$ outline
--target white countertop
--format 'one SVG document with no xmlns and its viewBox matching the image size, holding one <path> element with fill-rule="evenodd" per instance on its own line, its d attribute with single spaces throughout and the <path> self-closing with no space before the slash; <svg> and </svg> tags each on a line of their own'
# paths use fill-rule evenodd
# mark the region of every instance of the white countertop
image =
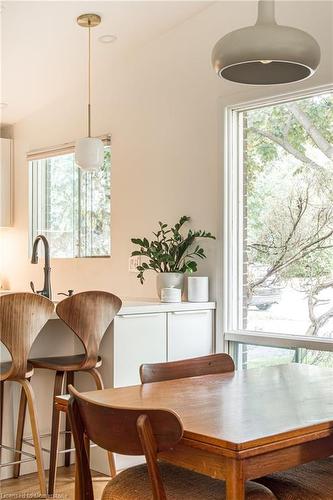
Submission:
<svg viewBox="0 0 333 500">
<path fill-rule="evenodd" d="M 143 300 L 136 300 L 126 299 L 123 301 L 123 305 L 118 314 L 118 315 L 133 314 L 147 313 L 154 312 L 170 312 L 190 310 L 202 310 L 215 309 L 216 307 L 215 302 L 190 302 L 168 303 L 164 303 L 157 300 L 151 299 Z"/>
<path fill-rule="evenodd" d="M 158 300 L 152 299 L 122 299 L 123 304 L 117 316 L 134 315 L 142 314 L 159 313 L 203 310 L 213 310 L 217 308 L 215 302 L 204 302 L 198 303 L 191 302 L 169 303 L 163 303 Z M 50 319 L 59 319 L 55 312 Z M 55 305 L 59 301 L 54 301 Z"/>
<path fill-rule="evenodd" d="M 140 314 L 183 311 L 200 310 L 212 310 L 216 309 L 216 303 L 211 301 L 207 302 L 185 302 L 185 301 L 178 303 L 163 303 L 156 299 L 140 299 L 124 298 L 122 300 L 123 304 L 118 314 L 118 316 L 133 314 Z M 6 294 L 14 292 L 7 290 L 0 290 L 0 296 Z M 55 312 L 50 319 L 59 319 Z M 53 300 L 54 304 L 58 304 L 59 300 Z"/>
</svg>

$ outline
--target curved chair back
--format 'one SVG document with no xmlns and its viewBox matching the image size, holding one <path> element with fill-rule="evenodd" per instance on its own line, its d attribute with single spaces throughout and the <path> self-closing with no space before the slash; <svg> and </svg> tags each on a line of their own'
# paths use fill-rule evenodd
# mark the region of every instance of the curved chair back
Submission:
<svg viewBox="0 0 333 500">
<path fill-rule="evenodd" d="M 114 294 L 102 291 L 89 291 L 76 294 L 65 299 L 59 303 L 56 308 L 56 313 L 81 341 L 84 347 L 86 356 L 85 360 L 81 368 L 86 369 L 91 369 L 96 365 L 100 343 L 107 329 L 120 309 L 122 304 L 121 300 Z"/>
<path fill-rule="evenodd" d="M 75 443 L 77 460 L 80 497 L 83 500 L 92 500 L 93 498 L 90 470 L 84 443 L 84 437 L 86 436 L 99 446 L 109 451 L 126 455 L 145 455 L 154 491 L 155 487 L 157 493 L 153 498 L 164 498 L 162 481 L 159 475 L 157 460 L 157 455 L 161 451 L 170 449 L 179 442 L 183 434 L 183 426 L 178 416 L 172 411 L 159 409 L 127 408 L 108 406 L 94 401 L 76 391 L 73 386 L 69 386 L 70 398 L 68 411 Z"/>
<path fill-rule="evenodd" d="M 1 374 L 1 380 L 12 379 L 24 379 L 25 375 L 28 370 L 28 358 L 31 347 L 35 339 L 42 328 L 51 316 L 54 310 L 54 305 L 49 299 L 37 294 L 29 293 L 15 293 L 0 296 L 0 338 L 10 353 L 12 360 L 11 364 L 8 370 Z"/>
<path fill-rule="evenodd" d="M 148 364 L 144 364 L 140 366 L 140 377 L 142 383 L 158 382 L 168 380 L 198 376 L 231 372 L 235 370 L 235 366 L 232 357 L 225 353 L 214 354 L 206 356 L 171 362 Z"/>
</svg>

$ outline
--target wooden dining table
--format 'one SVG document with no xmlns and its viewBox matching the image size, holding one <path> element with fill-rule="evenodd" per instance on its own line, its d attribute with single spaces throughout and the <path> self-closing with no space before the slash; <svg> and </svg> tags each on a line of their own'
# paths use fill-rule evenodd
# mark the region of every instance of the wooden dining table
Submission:
<svg viewBox="0 0 333 500">
<path fill-rule="evenodd" d="M 83 393 L 96 402 L 109 405 L 141 408 L 162 408 L 171 409 L 179 415 L 184 427 L 183 438 L 173 450 L 161 453 L 162 460 L 226 481 L 227 500 L 244 500 L 245 480 L 255 479 L 265 475 L 333 454 L 333 369 L 300 364 L 289 364 L 264 368 L 252 369 L 223 374 L 202 376 L 128 387 L 101 390 Z"/>
</svg>

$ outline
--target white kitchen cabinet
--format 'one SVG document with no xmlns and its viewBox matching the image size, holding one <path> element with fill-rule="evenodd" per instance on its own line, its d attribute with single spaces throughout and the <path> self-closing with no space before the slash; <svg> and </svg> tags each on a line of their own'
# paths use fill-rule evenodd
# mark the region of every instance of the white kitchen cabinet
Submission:
<svg viewBox="0 0 333 500">
<path fill-rule="evenodd" d="M 138 384 L 140 383 L 139 370 L 140 365 L 144 363 L 149 363 L 162 362 L 166 361 L 166 346 L 167 342 L 166 319 L 166 314 L 162 313 L 144 313 L 142 314 L 136 314 L 118 315 L 114 320 L 113 328 L 114 360 L 114 387 L 118 387 Z"/>
<path fill-rule="evenodd" d="M 13 199 L 12 189 L 13 181 L 13 141 L 9 139 L 0 138 L 0 227 L 10 227 L 13 223 L 13 209 L 12 211 Z"/>
<path fill-rule="evenodd" d="M 168 361 L 172 361 L 194 357 L 207 355 L 214 352 L 214 337 L 213 310 L 191 310 L 189 311 L 176 311 L 168 313 Z"/>
</svg>

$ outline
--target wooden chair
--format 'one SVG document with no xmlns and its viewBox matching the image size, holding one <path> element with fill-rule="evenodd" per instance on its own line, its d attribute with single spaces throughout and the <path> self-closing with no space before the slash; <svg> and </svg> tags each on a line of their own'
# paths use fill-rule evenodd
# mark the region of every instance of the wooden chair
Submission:
<svg viewBox="0 0 333 500">
<path fill-rule="evenodd" d="M 235 366 L 231 357 L 225 353 L 220 353 L 206 356 L 171 362 L 148 364 L 141 365 L 140 370 L 140 377 L 142 383 L 160 382 L 161 381 L 205 375 L 231 372 L 235 370 Z"/>
<path fill-rule="evenodd" d="M 258 479 L 260 483 L 271 489 L 279 500 L 333 500 L 333 458 L 314 461 L 288 470 L 272 474 L 268 476 Z"/>
<path fill-rule="evenodd" d="M 54 397 L 66 393 L 69 385 L 74 383 L 74 373 L 82 371 L 89 373 L 93 378 L 97 389 L 104 389 L 102 377 L 97 369 L 101 366 L 102 362 L 101 358 L 98 354 L 100 344 L 105 332 L 121 307 L 122 303 L 118 297 L 110 293 L 101 291 L 86 291 L 66 298 L 57 305 L 56 311 L 60 319 L 71 329 L 81 342 L 85 351 L 83 354 L 32 359 L 28 360 L 34 368 L 51 370 L 55 372 Z M 50 464 L 48 492 L 51 496 L 54 492 L 56 477 L 60 423 L 60 413 L 54 402 L 53 407 L 51 431 Z M 67 451 L 65 455 L 65 466 L 70 465 L 70 453 L 71 437 L 69 421 L 66 416 L 66 424 L 65 447 Z M 113 456 L 109 455 L 111 475 L 115 475 L 115 468 Z M 22 434 L 17 445 L 20 451 L 22 448 Z M 19 464 L 15 471 L 15 477 L 18 477 L 20 471 Z M 24 420 L 23 407 L 19 417 Z"/>
<path fill-rule="evenodd" d="M 183 428 L 180 419 L 174 412 L 164 409 L 140 409 L 113 407 L 94 402 L 85 395 L 80 394 L 70 385 L 69 415 L 76 449 L 77 466 L 76 479 L 76 500 L 94 500 L 92 483 L 85 443 L 85 436 L 104 449 L 126 455 L 145 455 L 146 464 L 132 467 L 120 473 L 108 483 L 102 495 L 102 500 L 127 500 L 132 499 L 177 500 L 181 499 L 188 500 L 225 500 L 225 485 L 224 481 L 213 479 L 180 467 L 158 462 L 160 452 L 172 449 L 181 440 L 183 433 Z M 253 482 L 248 482 L 246 486 L 247 498 L 253 500 L 277 499 L 267 488 Z"/>
<path fill-rule="evenodd" d="M 54 305 L 49 299 L 32 293 L 14 293 L 0 297 L 0 339 L 10 353 L 11 361 L 0 363 L 0 407 L 1 411 L 0 420 L 0 441 L 3 448 L 11 448 L 2 444 L 3 397 L 5 381 L 17 381 L 22 387 L 14 461 L 1 466 L 12 465 L 16 467 L 22 460 L 20 455 L 25 455 L 36 461 L 41 495 L 46 494 L 45 476 L 36 409 L 34 393 L 30 381 L 34 369 L 28 362 L 28 357 L 32 344 L 40 331 L 54 311 Z M 22 440 L 24 426 L 24 417 L 27 404 L 29 412 L 35 455 L 22 451 L 22 446 L 17 446 Z"/>
</svg>

